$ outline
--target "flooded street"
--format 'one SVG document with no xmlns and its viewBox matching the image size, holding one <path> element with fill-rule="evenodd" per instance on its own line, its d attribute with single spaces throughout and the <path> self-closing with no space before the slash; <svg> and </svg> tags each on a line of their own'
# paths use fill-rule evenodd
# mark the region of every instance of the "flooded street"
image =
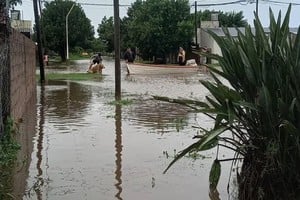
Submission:
<svg viewBox="0 0 300 200">
<path fill-rule="evenodd" d="M 117 106 L 113 103 L 115 99 L 114 89 L 114 61 L 107 58 L 104 61 L 103 79 L 99 81 L 48 81 L 43 87 L 38 85 L 36 111 L 37 111 L 36 132 L 32 139 L 33 146 L 26 189 L 23 199 L 52 200 L 137 200 L 141 199 L 148 200 L 206 200 L 210 199 L 208 180 L 210 168 L 215 157 L 215 150 L 208 151 L 200 155 L 184 157 L 172 166 L 166 174 L 162 173 L 175 156 L 173 155 L 194 142 L 192 138 L 199 130 L 194 126 L 211 127 L 213 122 L 209 119 L 183 106 L 154 100 L 152 95 L 165 96 L 172 98 L 186 98 L 204 100 L 208 92 L 198 80 L 211 79 L 210 75 L 201 73 L 186 75 L 133 75 L 127 76 L 126 70 L 122 64 L 121 86 L 122 90 L 122 100 L 128 101 L 128 105 Z M 222 175 L 218 189 L 221 199 L 227 199 L 227 186 L 230 163 L 222 163 Z M 77 72 L 86 72 L 89 61 L 79 61 L 76 66 L 66 69 Z M 49 71 L 58 71 L 56 68 Z M 224 156 L 229 154 L 224 152 Z"/>
</svg>

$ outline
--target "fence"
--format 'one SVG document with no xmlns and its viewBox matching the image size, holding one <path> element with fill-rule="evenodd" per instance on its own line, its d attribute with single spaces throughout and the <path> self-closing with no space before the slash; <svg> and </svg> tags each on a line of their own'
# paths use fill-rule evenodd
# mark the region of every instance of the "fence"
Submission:
<svg viewBox="0 0 300 200">
<path fill-rule="evenodd" d="M 36 94 L 36 79 L 35 75 L 36 65 L 36 47 L 35 43 L 24 35 L 15 30 L 10 27 L 10 21 L 4 3 L 0 3 L 0 92 L 0 113 L 1 111 L 0 120 L 0 138 L 3 134 L 4 130 L 4 123 L 9 115 L 14 121 L 19 121 L 19 119 L 23 117 L 26 105 L 32 96 Z"/>
</svg>

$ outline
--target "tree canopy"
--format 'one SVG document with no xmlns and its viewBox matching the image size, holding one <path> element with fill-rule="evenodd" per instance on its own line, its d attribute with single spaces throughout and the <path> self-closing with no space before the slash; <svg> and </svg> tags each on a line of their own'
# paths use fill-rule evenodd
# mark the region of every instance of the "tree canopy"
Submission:
<svg viewBox="0 0 300 200">
<path fill-rule="evenodd" d="M 86 16 L 81 6 L 71 1 L 56 0 L 49 2 L 45 2 L 45 8 L 42 13 L 41 22 L 42 32 L 45 45 L 43 45 L 47 48 L 58 52 L 62 59 L 62 60 L 66 60 L 66 16 L 69 11 L 74 4 L 74 6 L 68 17 L 68 32 L 69 48 L 71 49 L 77 46 L 84 48 L 89 48 L 94 37 L 94 31 L 90 21 Z"/>
<path fill-rule="evenodd" d="M 247 20 L 244 19 L 243 13 L 242 11 L 238 12 L 233 12 L 235 11 L 229 12 L 216 11 L 212 10 L 213 11 L 207 10 L 203 10 L 205 11 L 201 11 L 197 12 L 198 17 L 197 15 L 198 20 L 207 21 L 211 20 L 211 15 L 212 13 L 216 13 L 218 14 L 218 18 L 220 25 L 220 26 L 227 27 L 245 27 L 247 24 Z"/>
<path fill-rule="evenodd" d="M 128 16 L 123 19 L 123 27 L 122 29 L 124 37 L 123 36 L 124 45 L 128 45 L 139 48 L 139 52 L 144 59 L 155 57 L 165 58 L 169 53 L 176 52 L 179 46 L 186 46 L 191 41 L 193 33 L 193 23 L 189 20 L 190 12 L 189 0 L 179 0 L 175 1 L 165 0 L 150 0 L 146 1 L 138 0 L 128 9 Z"/>
<path fill-rule="evenodd" d="M 16 6 L 18 4 L 22 4 L 22 0 L 10 0 L 8 1 L 10 6 Z"/>
<path fill-rule="evenodd" d="M 97 31 L 99 36 L 99 38 L 103 43 L 104 41 L 105 46 L 105 50 L 108 52 L 112 52 L 114 49 L 114 24 L 113 17 L 111 17 L 107 18 L 106 15 L 102 20 L 98 27 Z"/>
<path fill-rule="evenodd" d="M 140 54 L 143 59 L 150 60 L 154 57 L 164 58 L 178 51 L 178 47 L 181 46 L 187 48 L 192 39 L 194 32 L 194 14 L 190 14 L 190 6 L 188 0 L 146 0 L 148 1 L 138 0 L 128 9 L 127 16 L 120 21 L 121 41 L 121 49 L 125 50 L 129 47 L 134 48 L 138 48 Z M 211 13 L 218 13 L 219 17 L 220 26 L 230 27 L 234 26 L 243 27 L 247 25 L 247 21 L 244 19 L 243 12 L 228 12 L 204 10 L 197 13 L 198 17 L 198 20 L 211 20 Z M 114 22 L 113 17 L 108 18 L 104 16 L 97 30 L 100 40 L 106 44 L 106 51 L 112 52 L 114 48 Z"/>
</svg>

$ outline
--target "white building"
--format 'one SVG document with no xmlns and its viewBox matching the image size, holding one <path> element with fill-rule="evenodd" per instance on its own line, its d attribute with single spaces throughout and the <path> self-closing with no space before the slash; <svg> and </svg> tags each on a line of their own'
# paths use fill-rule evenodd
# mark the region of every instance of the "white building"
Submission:
<svg viewBox="0 0 300 200">
<path fill-rule="evenodd" d="M 11 10 L 11 27 L 24 34 L 29 38 L 32 33 L 32 22 L 29 20 L 22 20 L 21 18 L 20 11 L 18 10 Z"/>
<path fill-rule="evenodd" d="M 219 46 L 213 38 L 208 32 L 210 31 L 214 33 L 218 36 L 220 37 L 224 37 L 226 35 L 225 34 L 222 28 L 218 26 L 217 27 L 218 23 L 214 22 L 201 22 L 201 28 L 198 28 L 197 32 L 198 34 L 198 42 L 200 47 L 206 47 L 211 50 L 210 51 L 211 53 L 221 55 L 221 50 Z M 238 35 L 238 29 L 241 33 L 245 34 L 245 27 L 228 27 L 227 29 L 229 33 L 232 37 L 237 37 Z M 292 40 L 295 40 L 297 33 L 298 28 L 290 28 L 290 32 L 292 37 Z M 264 28 L 265 35 L 270 33 L 270 29 L 268 28 Z M 251 32 L 255 34 L 255 30 L 256 29 L 252 28 Z M 212 61 L 212 63 L 216 63 L 218 61 Z"/>
</svg>

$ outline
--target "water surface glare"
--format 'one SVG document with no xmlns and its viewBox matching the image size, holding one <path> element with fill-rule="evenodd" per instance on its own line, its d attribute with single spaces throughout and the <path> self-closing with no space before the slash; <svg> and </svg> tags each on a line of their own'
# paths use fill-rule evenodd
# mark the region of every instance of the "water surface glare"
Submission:
<svg viewBox="0 0 300 200">
<path fill-rule="evenodd" d="M 178 105 L 154 100 L 152 95 L 165 96 L 172 98 L 184 98 L 204 100 L 208 92 L 198 81 L 211 78 L 208 74 L 172 75 L 128 76 L 122 64 L 122 99 L 130 101 L 129 105 L 120 106 L 112 104 L 114 100 L 114 61 L 107 58 L 104 61 L 105 68 L 103 72 L 104 77 L 102 81 L 49 81 L 43 86 L 37 86 L 37 120 L 36 133 L 33 139 L 34 144 L 27 182 L 27 188 L 23 199 L 53 200 L 110 200 L 114 199 L 131 200 L 180 200 L 184 199 L 195 200 L 209 200 L 208 174 L 212 163 L 215 158 L 215 150 L 206 152 L 197 159 L 186 157 L 179 161 L 164 175 L 163 172 L 174 157 L 176 153 L 194 142 L 192 138 L 199 130 L 193 126 L 212 127 L 212 121 L 202 115 L 193 112 L 188 108 Z M 222 176 L 218 190 L 222 199 L 228 199 L 226 190 L 228 179 L 228 172 L 229 164 L 222 164 Z M 85 72 L 89 61 L 81 61 L 76 64 L 74 72 Z M 223 157 L 228 156 L 225 151 Z M 70 67 L 66 70 L 73 71 Z"/>
</svg>

